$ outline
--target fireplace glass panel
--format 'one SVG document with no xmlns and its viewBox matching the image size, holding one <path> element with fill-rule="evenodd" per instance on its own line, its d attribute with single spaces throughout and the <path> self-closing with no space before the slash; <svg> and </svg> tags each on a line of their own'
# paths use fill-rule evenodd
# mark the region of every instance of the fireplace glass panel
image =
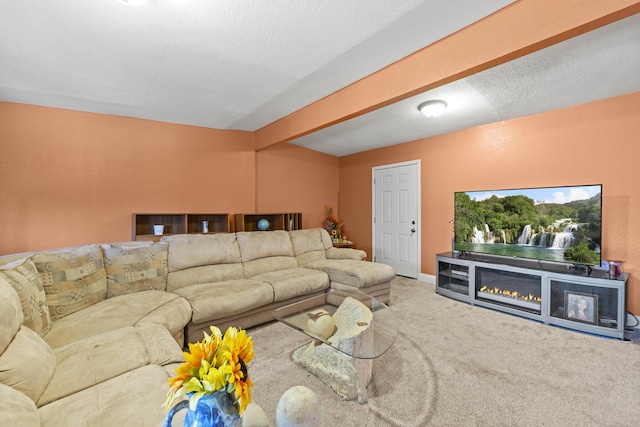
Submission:
<svg viewBox="0 0 640 427">
<path fill-rule="evenodd" d="M 496 270 L 480 267 L 476 269 L 476 299 L 490 302 L 496 304 L 502 305 L 537 314 L 541 314 L 541 277 L 537 276 L 501 270 Z"/>
<path fill-rule="evenodd" d="M 619 288 L 596 287 L 583 284 L 554 280 L 550 281 L 550 316 L 572 321 L 617 329 Z"/>
</svg>

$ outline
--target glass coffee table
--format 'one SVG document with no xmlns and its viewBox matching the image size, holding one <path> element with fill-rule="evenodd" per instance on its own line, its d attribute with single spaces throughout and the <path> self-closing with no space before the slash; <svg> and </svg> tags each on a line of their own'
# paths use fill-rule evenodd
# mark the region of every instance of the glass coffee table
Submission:
<svg viewBox="0 0 640 427">
<path fill-rule="evenodd" d="M 398 334 L 398 325 L 395 316 L 386 304 L 354 288 L 353 290 L 340 290 L 332 289 L 325 293 L 275 309 L 272 316 L 279 321 L 313 338 L 311 343 L 296 350 L 295 355 L 313 351 L 313 355 L 306 358 L 304 362 L 296 360 L 330 386 L 347 401 L 356 397 L 360 403 L 366 403 L 368 398 L 366 388 L 371 378 L 372 360 L 384 354 L 393 344 Z M 327 337 L 320 336 L 308 327 L 309 320 L 325 312 L 335 318 L 339 307 L 341 317 L 346 306 L 353 307 L 367 317 L 366 321 L 358 322 L 354 319 L 362 333 L 363 345 L 355 344 L 349 339 L 336 341 L 336 338 L 345 334 L 338 325 L 334 335 Z M 353 383 L 353 394 L 343 390 L 349 386 L 337 383 L 347 376 Z"/>
</svg>

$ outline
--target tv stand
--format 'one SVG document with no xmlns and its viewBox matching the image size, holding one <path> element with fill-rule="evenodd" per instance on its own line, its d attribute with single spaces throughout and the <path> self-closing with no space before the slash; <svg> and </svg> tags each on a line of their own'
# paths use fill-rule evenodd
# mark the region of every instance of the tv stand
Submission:
<svg viewBox="0 0 640 427">
<path fill-rule="evenodd" d="M 463 258 L 450 252 L 436 255 L 437 278 L 436 293 L 475 305 L 486 307 L 538 321 L 543 323 L 620 339 L 624 339 L 626 315 L 626 286 L 629 274 L 623 273 L 616 277 L 610 277 L 608 272 L 592 269 L 585 265 L 568 266 L 504 257 L 488 257 L 467 252 Z"/>
<path fill-rule="evenodd" d="M 568 264 L 566 268 L 571 271 L 575 272 L 584 273 L 585 276 L 589 276 L 593 270 L 590 266 L 581 264 Z"/>
</svg>

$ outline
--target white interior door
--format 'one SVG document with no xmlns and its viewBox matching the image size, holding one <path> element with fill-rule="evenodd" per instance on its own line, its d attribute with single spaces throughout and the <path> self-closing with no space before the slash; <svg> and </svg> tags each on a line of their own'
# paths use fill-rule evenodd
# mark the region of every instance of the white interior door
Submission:
<svg viewBox="0 0 640 427">
<path fill-rule="evenodd" d="M 373 230 L 373 242 L 374 262 L 379 262 L 392 266 L 398 275 L 414 278 L 418 278 L 419 271 L 420 235 L 419 213 L 420 191 L 419 187 L 420 177 L 420 161 L 401 163 L 373 168 Z"/>
</svg>

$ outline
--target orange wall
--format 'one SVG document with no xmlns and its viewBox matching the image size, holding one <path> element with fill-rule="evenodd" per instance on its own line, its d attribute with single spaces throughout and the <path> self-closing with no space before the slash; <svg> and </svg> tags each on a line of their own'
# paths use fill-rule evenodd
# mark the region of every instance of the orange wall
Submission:
<svg viewBox="0 0 640 427">
<path fill-rule="evenodd" d="M 0 159 L 0 193 L 3 197 L 0 212 L 0 254 L 92 243 L 131 240 L 131 214 L 159 212 L 226 213 L 253 212 L 255 208 L 255 157 L 253 132 L 225 131 L 144 120 L 9 103 L 0 103 L 1 154 Z"/>
<path fill-rule="evenodd" d="M 257 198 L 256 202 L 257 212 L 269 213 L 274 212 L 303 212 L 303 228 L 320 227 L 325 216 L 325 206 L 332 206 L 335 214 L 338 208 L 339 166 L 339 158 L 289 144 L 278 144 L 261 151 L 257 152 Z"/>
<path fill-rule="evenodd" d="M 627 303 L 630 311 L 640 315 L 640 233 L 637 224 L 640 214 L 640 176 L 637 163 L 640 153 L 637 137 L 640 132 L 640 91 L 629 95 L 518 119 L 478 127 L 449 134 L 370 151 L 340 158 L 340 188 L 343 216 L 348 235 L 371 255 L 372 167 L 417 159 L 421 159 L 421 243 L 421 269 L 423 273 L 435 275 L 435 253 L 451 250 L 452 229 L 449 222 L 453 217 L 453 195 L 455 191 L 463 191 L 542 186 L 561 186 L 579 184 L 603 184 L 603 259 L 623 259 L 623 269 L 631 274 Z"/>
<path fill-rule="evenodd" d="M 235 213 L 302 212 L 304 228 L 321 226 L 326 206 L 338 207 L 338 158 L 296 146 L 281 144 L 256 153 L 252 132 L 219 130 L 59 109 L 0 102 L 0 121 L 2 152 L 0 159 L 0 193 L 3 199 L 0 214 L 0 255 L 25 251 L 71 246 L 80 244 L 131 240 L 131 213 L 229 213 L 232 219 Z"/>
</svg>

